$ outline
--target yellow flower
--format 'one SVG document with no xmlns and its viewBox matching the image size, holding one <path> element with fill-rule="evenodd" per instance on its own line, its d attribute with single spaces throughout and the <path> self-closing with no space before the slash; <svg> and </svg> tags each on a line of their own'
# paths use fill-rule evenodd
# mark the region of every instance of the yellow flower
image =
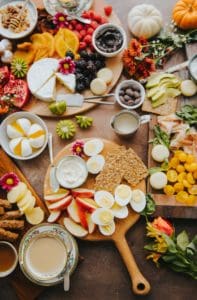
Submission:
<svg viewBox="0 0 197 300">
<path fill-rule="evenodd" d="M 150 222 L 148 222 L 147 225 L 147 236 L 155 239 L 155 244 L 153 246 L 153 250 L 160 253 L 164 253 L 166 252 L 168 248 L 167 244 L 162 236 L 162 232 L 155 228 L 154 228 Z"/>
<path fill-rule="evenodd" d="M 145 258 L 147 259 L 152 259 L 154 263 L 158 266 L 159 266 L 159 265 L 158 261 L 161 256 L 161 254 L 157 253 L 152 253 Z"/>
</svg>

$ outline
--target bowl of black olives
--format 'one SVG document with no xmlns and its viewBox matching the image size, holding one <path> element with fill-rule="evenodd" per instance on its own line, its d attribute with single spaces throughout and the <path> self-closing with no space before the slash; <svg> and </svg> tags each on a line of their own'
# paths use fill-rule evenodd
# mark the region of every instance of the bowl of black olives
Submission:
<svg viewBox="0 0 197 300">
<path fill-rule="evenodd" d="M 142 105 L 143 101 L 144 103 L 145 95 L 145 90 L 143 86 L 138 81 L 132 80 L 124 80 L 118 85 L 115 91 L 115 96 L 116 100 L 119 104 L 121 106 L 124 108 L 129 109 L 135 109 Z"/>
<path fill-rule="evenodd" d="M 102 55 L 106 57 L 113 57 L 117 55 L 125 48 L 126 44 L 126 34 L 122 27 L 119 26 L 111 23 L 107 23 L 96 27 L 98 28 L 94 31 L 92 39 L 93 45 L 96 51 Z"/>
</svg>

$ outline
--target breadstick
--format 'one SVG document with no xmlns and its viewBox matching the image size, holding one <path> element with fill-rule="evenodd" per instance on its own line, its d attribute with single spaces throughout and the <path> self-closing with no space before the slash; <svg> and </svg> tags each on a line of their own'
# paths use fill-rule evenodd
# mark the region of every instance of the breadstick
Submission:
<svg viewBox="0 0 197 300">
<path fill-rule="evenodd" d="M 24 221 L 22 220 L 18 221 L 20 220 L 1 220 L 0 223 L 0 228 L 11 229 L 16 230 L 20 230 L 24 228 Z"/>
<path fill-rule="evenodd" d="M 14 211 L 8 211 L 3 214 L 0 216 L 0 220 L 12 220 L 16 219 L 21 218 L 22 215 L 20 211 L 18 210 Z"/>
<path fill-rule="evenodd" d="M 12 207 L 8 200 L 2 199 L 0 199 L 0 206 L 5 207 L 3 208 L 10 209 Z"/>
<path fill-rule="evenodd" d="M 0 240 L 4 240 L 12 242 L 16 240 L 17 239 L 19 235 L 18 233 L 14 233 L 6 230 L 2 228 L 0 228 Z"/>
<path fill-rule="evenodd" d="M 5 212 L 3 207 L 0 207 L 0 215 L 3 215 L 4 213 Z M 0 218 L 1 218 L 1 217 L 0 216 Z"/>
</svg>

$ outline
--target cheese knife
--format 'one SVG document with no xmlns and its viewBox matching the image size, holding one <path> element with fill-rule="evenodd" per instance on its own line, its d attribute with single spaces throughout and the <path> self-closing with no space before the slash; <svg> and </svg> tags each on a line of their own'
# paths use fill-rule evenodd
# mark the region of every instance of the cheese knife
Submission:
<svg viewBox="0 0 197 300">
<path fill-rule="evenodd" d="M 56 177 L 56 168 L 53 161 L 53 152 L 52 137 L 52 133 L 49 133 L 48 136 L 48 145 L 50 161 L 51 166 L 50 171 L 50 186 L 53 192 L 57 192 L 59 188 L 59 184 Z"/>
<path fill-rule="evenodd" d="M 65 101 L 68 107 L 82 107 L 82 106 L 84 102 L 87 103 L 101 104 L 108 105 L 114 105 L 115 103 L 115 101 L 107 101 L 95 100 L 97 99 L 101 99 L 109 97 L 114 95 L 113 93 L 104 95 L 102 96 L 93 96 L 85 97 L 82 95 L 77 93 L 75 94 L 58 94 L 56 97 L 56 102 Z"/>
</svg>

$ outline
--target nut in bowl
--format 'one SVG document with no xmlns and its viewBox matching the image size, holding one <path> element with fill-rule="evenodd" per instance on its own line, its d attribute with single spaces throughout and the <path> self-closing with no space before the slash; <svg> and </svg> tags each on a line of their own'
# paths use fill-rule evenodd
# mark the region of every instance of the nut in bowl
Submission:
<svg viewBox="0 0 197 300">
<path fill-rule="evenodd" d="M 31 113 L 25 112 L 17 112 L 10 115 L 1 123 L 0 130 L 0 137 L 1 145 L 3 149 L 7 154 L 15 159 L 24 160 L 28 160 L 36 157 L 42 153 L 45 148 L 47 144 L 48 138 L 48 130 L 46 124 L 42 120 L 42 119 L 35 115 Z"/>
<path fill-rule="evenodd" d="M 116 100 L 119 104 L 121 106 L 124 108 L 131 110 L 131 109 L 135 109 L 141 106 L 145 99 L 145 91 L 143 85 L 138 82 L 134 80 L 124 80 L 126 81 L 122 81 L 117 87 L 115 91 L 115 96 Z"/>
<path fill-rule="evenodd" d="M 93 45 L 96 51 L 102 55 L 109 58 L 117 55 L 125 48 L 126 42 L 126 34 L 122 27 L 116 25 L 111 23 L 101 25 L 94 31 L 92 39 Z"/>
</svg>

